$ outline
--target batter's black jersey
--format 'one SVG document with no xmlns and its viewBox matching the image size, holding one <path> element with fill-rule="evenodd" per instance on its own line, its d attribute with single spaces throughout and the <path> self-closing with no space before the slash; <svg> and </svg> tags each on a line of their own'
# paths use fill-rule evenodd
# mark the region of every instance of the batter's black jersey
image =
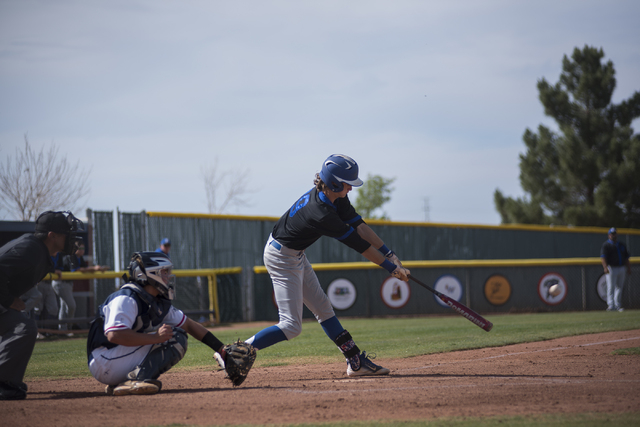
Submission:
<svg viewBox="0 0 640 427">
<path fill-rule="evenodd" d="M 296 250 L 305 250 L 323 235 L 335 238 L 348 246 L 361 253 L 368 249 L 370 244 L 359 236 L 355 229 L 364 222 L 360 215 L 356 212 L 347 197 L 337 199 L 332 204 L 324 193 L 314 188 L 302 196 L 277 222 L 272 231 L 273 238 L 288 248 Z"/>
</svg>

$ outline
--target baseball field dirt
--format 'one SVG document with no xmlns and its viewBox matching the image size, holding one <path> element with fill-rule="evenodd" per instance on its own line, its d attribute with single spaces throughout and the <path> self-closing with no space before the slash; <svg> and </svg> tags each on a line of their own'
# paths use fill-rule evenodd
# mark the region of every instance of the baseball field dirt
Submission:
<svg viewBox="0 0 640 427">
<path fill-rule="evenodd" d="M 169 372 L 161 377 L 164 387 L 158 395 L 112 397 L 104 395 L 103 386 L 91 378 L 64 380 L 39 380 L 28 382 L 29 394 L 25 401 L 0 402 L 3 426 L 136 426 L 182 424 L 191 425 L 303 423 L 354 420 L 409 420 L 432 419 L 445 416 L 484 416 L 598 412 L 609 413 L 640 412 L 640 355 L 612 355 L 615 350 L 640 346 L 640 330 L 633 330 L 571 337 L 540 342 L 399 359 L 377 359 L 379 363 L 391 369 L 390 376 L 350 378 L 345 375 L 345 363 L 266 367 L 254 368 L 242 387 L 232 388 L 223 373 L 205 370 Z"/>
</svg>

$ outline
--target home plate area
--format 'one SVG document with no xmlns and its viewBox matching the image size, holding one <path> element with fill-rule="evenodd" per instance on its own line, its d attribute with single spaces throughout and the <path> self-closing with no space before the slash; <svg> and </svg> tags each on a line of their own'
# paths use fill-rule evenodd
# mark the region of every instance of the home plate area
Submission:
<svg viewBox="0 0 640 427">
<path fill-rule="evenodd" d="M 3 424 L 21 426 L 136 426 L 182 424 L 193 425 L 244 424 L 285 424 L 355 420 L 414 420 L 444 417 L 471 417 L 557 413 L 614 412 L 638 412 L 640 408 L 640 358 L 636 356 L 612 355 L 613 350 L 640 346 L 640 329 L 570 337 L 540 342 L 399 359 L 377 359 L 379 363 L 392 370 L 390 376 L 350 378 L 345 375 L 345 363 L 319 364 L 254 368 L 242 386 L 233 388 L 221 372 L 207 370 L 171 371 L 162 376 L 164 388 L 158 395 L 113 397 L 104 395 L 103 387 L 91 378 L 64 380 L 42 380 L 29 382 L 28 400 L 2 403 Z"/>
</svg>

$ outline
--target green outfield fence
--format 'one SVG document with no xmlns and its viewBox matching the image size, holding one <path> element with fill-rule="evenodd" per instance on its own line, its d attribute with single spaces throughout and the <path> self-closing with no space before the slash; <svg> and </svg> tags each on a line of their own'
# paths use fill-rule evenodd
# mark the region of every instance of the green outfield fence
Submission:
<svg viewBox="0 0 640 427">
<path fill-rule="evenodd" d="M 568 227 L 509 225 L 495 226 L 366 220 L 376 233 L 407 262 L 416 277 L 432 285 L 443 275 L 453 275 L 463 287 L 462 301 L 480 312 L 503 312 L 531 310 L 597 310 L 605 307 L 594 289 L 602 270 L 597 258 L 608 229 L 600 227 Z M 91 253 L 94 263 L 111 266 L 117 271 L 125 271 L 130 255 L 135 251 L 156 249 L 161 239 L 168 236 L 172 241 L 171 257 L 177 270 L 215 269 L 238 265 L 242 272 L 223 278 L 229 284 L 219 286 L 229 293 L 219 301 L 227 300 L 236 312 L 235 318 L 243 321 L 274 319 L 275 307 L 272 301 L 272 290 L 268 275 L 261 272 L 263 247 L 278 217 L 270 217 L 154 212 L 87 211 L 92 240 Z M 322 238 L 305 252 L 312 263 L 325 289 L 335 278 L 345 278 L 354 284 L 358 296 L 352 307 L 341 311 L 342 315 L 365 316 L 446 313 L 448 309 L 440 306 L 426 290 L 410 285 L 411 298 L 402 308 L 389 308 L 380 298 L 380 287 L 387 275 L 386 271 L 364 261 L 360 254 L 330 238 Z M 177 306 L 188 311 L 199 311 L 208 296 L 203 295 L 202 279 L 192 277 L 179 280 Z M 539 298 L 536 288 L 542 276 L 555 270 L 567 283 L 568 293 L 562 303 L 551 306 Z M 512 288 L 508 300 L 498 305 L 491 303 L 484 294 L 486 280 L 495 275 L 503 275 Z M 634 258 L 634 273 L 627 281 L 624 297 L 628 308 L 638 307 L 637 258 Z M 640 250 L 640 230 L 618 228 L 619 240 L 626 244 L 632 255 Z M 94 286 L 93 301 L 102 301 L 117 285 L 117 279 L 104 279 L 106 285 Z M 347 263 L 340 267 L 335 267 L 336 263 Z"/>
<path fill-rule="evenodd" d="M 411 274 L 424 283 L 432 287 L 444 276 L 453 276 L 461 286 L 460 301 L 477 312 L 485 313 L 535 312 L 605 310 L 607 305 L 598 292 L 598 283 L 602 278 L 603 271 L 599 258 L 579 258 L 575 259 L 500 260 L 432 261 L 408 261 L 403 264 L 411 270 Z M 363 317 L 422 315 L 433 314 L 452 314 L 451 309 L 438 303 L 433 293 L 412 282 L 408 282 L 409 294 L 405 303 L 400 307 L 387 304 L 382 296 L 382 287 L 390 277 L 386 271 L 368 262 L 336 264 L 312 264 L 323 287 L 330 296 L 329 287 L 335 280 L 346 279 L 354 286 L 356 298 L 352 305 L 345 309 L 336 309 L 337 316 Z M 256 319 L 276 321 L 278 317 L 269 276 L 264 266 L 254 267 L 256 300 L 263 302 L 255 307 Z M 640 309 L 640 256 L 632 260 L 632 275 L 627 277 L 622 297 L 622 305 L 627 309 Z M 566 283 L 566 293 L 561 301 L 541 297 L 539 289 L 544 286 L 543 278 L 559 275 Z M 496 300 L 489 295 L 495 286 L 491 279 L 500 276 L 501 284 L 507 283 L 511 290 L 503 298 Z M 311 314 L 305 307 L 304 318 L 313 318 Z"/>
</svg>

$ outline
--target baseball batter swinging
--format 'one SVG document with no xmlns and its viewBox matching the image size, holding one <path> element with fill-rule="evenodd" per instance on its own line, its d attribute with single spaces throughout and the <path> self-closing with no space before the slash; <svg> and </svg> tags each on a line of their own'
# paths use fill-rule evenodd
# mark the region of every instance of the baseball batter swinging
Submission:
<svg viewBox="0 0 640 427">
<path fill-rule="evenodd" d="M 305 255 L 305 250 L 322 236 L 332 237 L 360 253 L 370 261 L 386 269 L 394 276 L 408 282 L 409 270 L 405 269 L 398 258 L 363 220 L 354 209 L 347 196 L 353 187 L 361 186 L 363 182 L 358 176 L 359 169 L 357 163 L 347 155 L 330 155 L 324 162 L 320 173 L 315 176 L 314 187 L 297 200 L 275 225 L 264 249 L 264 262 L 272 281 L 279 312 L 279 323 L 262 330 L 246 341 L 256 349 L 263 349 L 284 340 L 292 339 L 300 334 L 303 309 L 303 303 L 311 310 L 329 338 L 336 344 L 347 360 L 347 376 L 384 375 L 390 373 L 389 369 L 374 364 L 365 352 L 361 353 L 348 331 L 343 328 L 336 316 L 329 299 L 322 289 L 318 279 Z"/>
</svg>

